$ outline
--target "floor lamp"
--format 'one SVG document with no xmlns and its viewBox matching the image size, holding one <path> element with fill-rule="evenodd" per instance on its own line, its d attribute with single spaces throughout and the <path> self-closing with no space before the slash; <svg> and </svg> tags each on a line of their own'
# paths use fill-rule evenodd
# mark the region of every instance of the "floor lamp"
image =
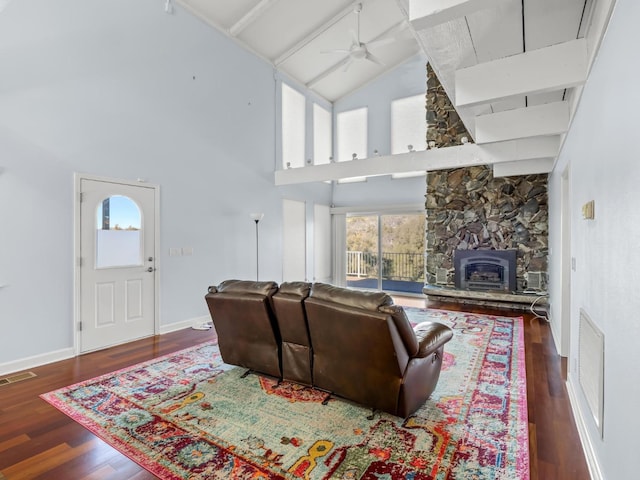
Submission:
<svg viewBox="0 0 640 480">
<path fill-rule="evenodd" d="M 250 218 L 255 222 L 256 244 L 256 281 L 259 281 L 259 243 L 258 224 L 260 220 L 264 217 L 264 213 L 251 213 Z"/>
</svg>

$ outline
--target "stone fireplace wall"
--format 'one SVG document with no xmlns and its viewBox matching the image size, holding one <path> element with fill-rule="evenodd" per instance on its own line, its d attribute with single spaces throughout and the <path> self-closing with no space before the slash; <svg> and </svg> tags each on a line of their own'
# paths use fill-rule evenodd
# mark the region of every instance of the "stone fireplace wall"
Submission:
<svg viewBox="0 0 640 480">
<path fill-rule="evenodd" d="M 433 141 L 436 147 L 445 147 L 458 145 L 462 145 L 462 138 L 465 136 L 470 143 L 472 140 L 465 126 L 451 102 L 447 94 L 432 68 L 428 63 L 427 65 L 427 86 L 426 103 L 427 135 L 426 133 L 427 145 Z"/>
<path fill-rule="evenodd" d="M 529 272 L 537 273 L 542 285 L 541 289 L 546 290 L 548 243 L 548 182 L 546 174 L 500 178 L 494 178 L 491 165 L 428 172 L 426 195 L 427 223 L 426 246 L 426 284 L 455 288 L 453 254 L 455 249 L 517 249 L 517 291 L 527 289 Z M 434 142 L 438 148 L 462 144 L 462 137 L 472 139 L 431 67 L 427 64 L 427 141 Z"/>
<path fill-rule="evenodd" d="M 426 284 L 455 288 L 453 254 L 456 249 L 470 250 L 475 249 L 517 249 L 517 291 L 527 289 L 528 272 L 540 273 L 544 289 L 546 289 L 548 245 L 548 195 L 546 174 L 498 178 L 493 177 L 491 165 L 474 167 L 428 172 L 427 179 L 426 208 L 427 212 L 426 268 L 427 272 Z"/>
</svg>

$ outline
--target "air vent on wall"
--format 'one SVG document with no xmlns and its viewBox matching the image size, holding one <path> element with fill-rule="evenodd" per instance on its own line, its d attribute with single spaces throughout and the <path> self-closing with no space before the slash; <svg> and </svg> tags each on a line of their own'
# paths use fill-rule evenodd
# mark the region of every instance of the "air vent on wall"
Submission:
<svg viewBox="0 0 640 480">
<path fill-rule="evenodd" d="M 596 425 L 598 428 L 602 437 L 603 433 L 604 373 L 604 334 L 593 322 L 583 309 L 581 309 L 579 323 L 578 364 L 578 371 L 579 383 L 586 399 Z"/>
<path fill-rule="evenodd" d="M 527 290 L 541 291 L 543 290 L 542 279 L 542 272 L 527 272 Z"/>
<path fill-rule="evenodd" d="M 437 268 L 436 271 L 436 284 L 442 285 L 447 283 L 448 270 L 444 268 Z"/>
</svg>

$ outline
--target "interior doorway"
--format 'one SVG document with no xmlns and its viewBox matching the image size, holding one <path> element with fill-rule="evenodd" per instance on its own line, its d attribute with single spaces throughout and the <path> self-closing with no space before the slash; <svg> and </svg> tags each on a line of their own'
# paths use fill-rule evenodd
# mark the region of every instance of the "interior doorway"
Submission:
<svg viewBox="0 0 640 480">
<path fill-rule="evenodd" d="M 559 355 L 569 358 L 570 350 L 571 320 L 571 286 L 572 264 L 571 241 L 571 214 L 570 191 L 570 171 L 568 165 L 561 177 L 561 250 L 560 254 L 561 262 L 561 287 L 562 285 L 561 306 L 560 336 Z"/>
<path fill-rule="evenodd" d="M 156 259 L 158 187 L 82 176 L 77 179 L 78 192 L 76 246 L 77 269 L 76 308 L 79 352 L 84 353 L 152 335 L 157 331 L 157 263 Z"/>
</svg>

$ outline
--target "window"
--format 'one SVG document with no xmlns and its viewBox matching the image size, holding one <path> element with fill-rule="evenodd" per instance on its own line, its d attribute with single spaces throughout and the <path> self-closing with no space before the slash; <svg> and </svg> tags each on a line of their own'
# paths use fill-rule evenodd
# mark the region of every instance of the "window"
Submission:
<svg viewBox="0 0 640 480">
<path fill-rule="evenodd" d="M 305 166 L 305 141 L 306 99 L 302 94 L 282 82 L 282 154 L 283 168 L 287 168 L 288 163 L 292 168 Z"/>
<path fill-rule="evenodd" d="M 143 265 L 143 259 L 141 230 L 142 220 L 141 212 L 137 204 L 129 197 L 117 195 L 105 199 L 99 204 L 96 214 L 96 268 L 109 268 L 113 267 Z"/>
<path fill-rule="evenodd" d="M 329 159 L 332 155 L 332 116 L 331 112 L 321 107 L 317 104 L 313 104 L 314 152 L 314 163 L 316 165 L 329 163 Z"/>
<path fill-rule="evenodd" d="M 380 289 L 387 291 L 421 293 L 424 285 L 425 233 L 425 214 L 396 214 L 348 215 L 346 221 L 346 285 L 350 287 Z"/>
<path fill-rule="evenodd" d="M 342 112 L 337 115 L 337 161 L 344 161 L 352 160 L 354 154 L 361 159 L 367 157 L 367 130 L 368 126 L 367 121 L 368 109 L 365 107 L 358 109 Z"/>
<path fill-rule="evenodd" d="M 425 98 L 424 94 L 413 96 L 395 100 L 391 102 L 391 154 L 408 153 L 410 144 L 415 151 L 426 150 L 426 129 L 427 131 L 426 116 Z"/>
</svg>

